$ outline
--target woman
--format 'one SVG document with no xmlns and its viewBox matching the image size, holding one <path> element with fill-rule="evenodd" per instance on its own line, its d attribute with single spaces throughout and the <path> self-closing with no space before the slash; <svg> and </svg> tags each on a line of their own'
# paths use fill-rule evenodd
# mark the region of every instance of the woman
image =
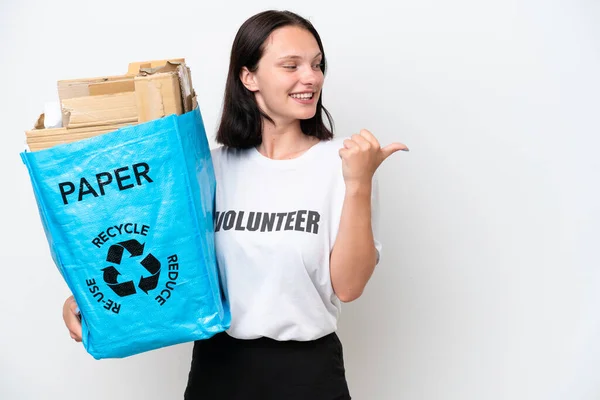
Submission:
<svg viewBox="0 0 600 400">
<path fill-rule="evenodd" d="M 372 220 L 373 176 L 379 165 L 395 151 L 408 149 L 400 142 L 381 148 L 376 138 L 366 129 L 344 140 L 335 139 L 323 122 L 323 112 L 332 126 L 331 117 L 322 105 L 322 90 L 325 68 L 325 55 L 319 35 L 310 22 L 291 12 L 266 11 L 253 16 L 242 25 L 233 43 L 221 121 L 216 140 L 223 146 L 212 151 L 217 183 L 215 223 L 215 241 L 221 278 L 231 306 L 232 323 L 228 331 L 195 343 L 185 399 L 237 399 L 316 400 L 350 399 L 344 368 L 341 344 L 335 332 L 341 302 L 349 302 L 360 296 L 378 261 L 381 244 L 373 237 Z M 65 302 L 63 316 L 73 338 L 81 341 L 81 327 L 75 311 L 77 307 L 72 297 Z"/>
</svg>

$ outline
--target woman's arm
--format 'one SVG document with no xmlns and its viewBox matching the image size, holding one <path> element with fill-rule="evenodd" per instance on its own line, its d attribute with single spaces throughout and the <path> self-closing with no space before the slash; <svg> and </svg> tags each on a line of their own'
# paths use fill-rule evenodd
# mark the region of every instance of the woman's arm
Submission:
<svg viewBox="0 0 600 400">
<path fill-rule="evenodd" d="M 333 289 L 340 300 L 344 302 L 350 302 L 360 297 L 375 268 L 378 256 L 374 241 L 371 217 L 372 213 L 372 189 L 374 173 L 384 160 L 398 150 L 408 151 L 407 147 L 400 143 L 393 143 L 385 147 L 381 148 L 376 138 L 367 130 L 361 130 L 359 134 L 344 141 L 344 148 L 340 149 L 340 154 L 346 190 L 337 237 L 330 258 L 330 272 Z"/>
<path fill-rule="evenodd" d="M 377 260 L 377 252 L 374 241 L 371 217 L 371 183 L 361 185 L 347 186 L 343 204 L 339 228 L 337 236 L 330 259 L 330 271 L 333 288 L 340 301 L 349 302 L 358 298 L 362 293 L 374 270 Z"/>
</svg>

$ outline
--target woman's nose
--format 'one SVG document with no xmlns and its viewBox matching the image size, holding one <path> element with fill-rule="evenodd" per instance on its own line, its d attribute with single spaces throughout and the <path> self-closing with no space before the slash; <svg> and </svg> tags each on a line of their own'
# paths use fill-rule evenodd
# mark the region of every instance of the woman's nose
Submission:
<svg viewBox="0 0 600 400">
<path fill-rule="evenodd" d="M 302 75 L 301 80 L 303 84 L 311 85 L 315 85 L 318 81 L 321 72 L 320 70 L 316 71 L 311 67 L 307 67 L 309 68 L 305 68 Z"/>
</svg>

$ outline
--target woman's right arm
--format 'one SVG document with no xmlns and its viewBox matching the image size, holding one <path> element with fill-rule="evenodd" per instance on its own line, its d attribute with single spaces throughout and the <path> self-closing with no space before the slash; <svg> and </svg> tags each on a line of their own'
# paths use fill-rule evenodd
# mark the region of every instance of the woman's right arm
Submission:
<svg viewBox="0 0 600 400">
<path fill-rule="evenodd" d="M 63 319 L 70 333 L 71 338 L 77 342 L 81 342 L 82 338 L 82 331 L 81 322 L 79 318 L 79 314 L 77 311 L 78 307 L 75 301 L 74 296 L 69 296 L 66 300 L 63 306 Z"/>
</svg>

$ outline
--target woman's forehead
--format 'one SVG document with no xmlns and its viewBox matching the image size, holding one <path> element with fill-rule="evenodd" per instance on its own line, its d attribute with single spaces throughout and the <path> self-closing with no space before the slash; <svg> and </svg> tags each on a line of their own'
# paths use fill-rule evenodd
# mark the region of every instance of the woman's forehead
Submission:
<svg viewBox="0 0 600 400">
<path fill-rule="evenodd" d="M 263 55 L 272 58 L 287 58 L 292 57 L 309 58 L 313 58 L 319 54 L 320 50 L 317 42 L 312 34 L 305 29 L 288 26 L 273 31 L 267 40 Z"/>
</svg>

